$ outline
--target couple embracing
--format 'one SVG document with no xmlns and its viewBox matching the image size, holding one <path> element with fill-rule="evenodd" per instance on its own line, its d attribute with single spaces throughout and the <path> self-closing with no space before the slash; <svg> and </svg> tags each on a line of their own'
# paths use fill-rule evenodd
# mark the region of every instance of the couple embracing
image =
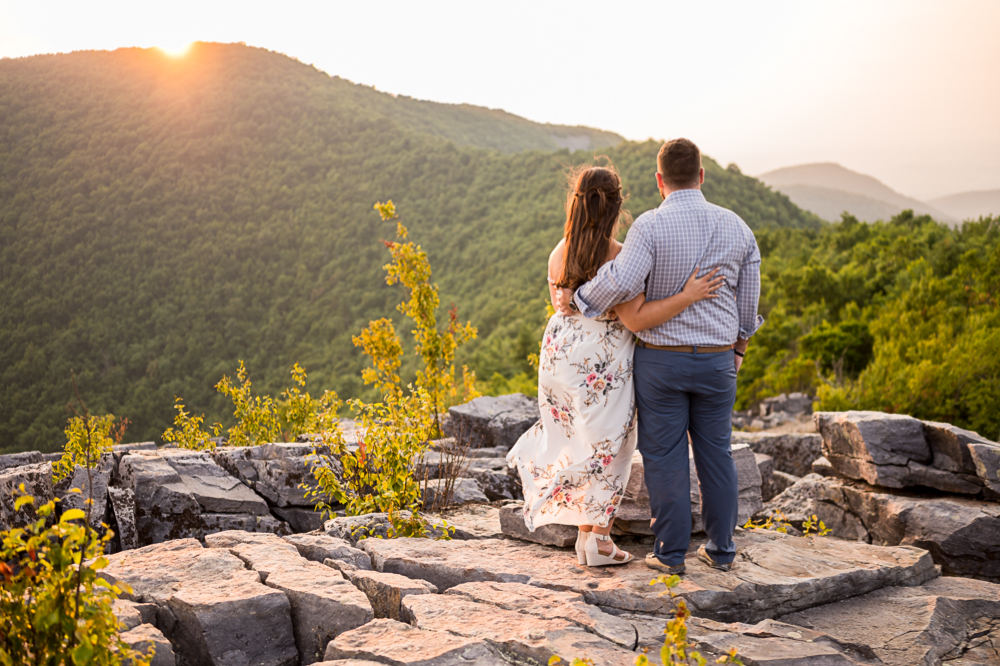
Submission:
<svg viewBox="0 0 1000 666">
<path fill-rule="evenodd" d="M 567 200 L 564 236 L 548 259 L 549 293 L 556 311 L 545 330 L 539 364 L 540 421 L 520 438 L 506 458 L 520 473 L 525 496 L 524 521 L 531 531 L 545 524 L 578 525 L 576 552 L 581 566 L 623 565 L 634 559 L 612 542 L 609 532 L 628 481 L 635 448 L 642 454 L 656 543 L 645 564 L 664 573 L 683 574 L 692 525 L 689 489 L 689 434 L 702 496 L 702 514 L 709 541 L 698 550 L 698 558 L 716 569 L 730 570 L 736 554 L 732 537 L 737 522 L 737 474 L 730 447 L 731 415 L 736 393 L 736 378 L 748 341 L 764 321 L 757 313 L 760 255 L 752 231 L 735 213 L 707 202 L 700 189 L 705 177 L 699 149 L 690 140 L 680 139 L 665 143 L 657 156 L 656 182 L 664 203 L 634 221 L 623 245 L 614 239 L 627 216 L 619 176 L 613 167 L 588 167 L 573 175 Z"/>
</svg>

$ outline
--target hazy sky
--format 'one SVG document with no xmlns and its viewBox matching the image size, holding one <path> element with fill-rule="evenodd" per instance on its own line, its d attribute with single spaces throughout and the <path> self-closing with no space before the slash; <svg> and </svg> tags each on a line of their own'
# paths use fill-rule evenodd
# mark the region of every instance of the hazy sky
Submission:
<svg viewBox="0 0 1000 666">
<path fill-rule="evenodd" d="M 462 102 L 501 108 L 536 121 L 586 125 L 613 130 L 631 139 L 689 137 L 723 164 L 735 162 L 749 174 L 806 162 L 831 161 L 877 177 L 905 194 L 924 199 L 963 190 L 1000 188 L 1000 0 L 788 0 L 561 2 L 545 0 L 499 2 L 347 2 L 175 0 L 168 2 L 93 0 L 0 0 L 0 57 L 132 46 L 177 46 L 193 40 L 246 43 L 284 53 L 333 74 L 386 91 L 443 102 Z"/>
</svg>

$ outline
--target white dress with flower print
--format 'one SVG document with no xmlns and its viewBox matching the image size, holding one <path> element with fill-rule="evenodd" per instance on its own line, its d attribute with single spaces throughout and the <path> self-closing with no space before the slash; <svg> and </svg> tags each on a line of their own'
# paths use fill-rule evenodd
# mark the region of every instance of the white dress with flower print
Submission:
<svg viewBox="0 0 1000 666">
<path fill-rule="evenodd" d="M 541 419 L 519 439 L 507 456 L 508 464 L 519 471 L 525 497 L 524 520 L 529 531 L 546 524 L 606 526 L 615 514 L 629 479 L 633 452 L 636 446 L 636 413 L 632 378 L 634 337 L 620 322 L 556 314 L 549 321 L 544 335 L 539 368 L 539 400 Z"/>
</svg>

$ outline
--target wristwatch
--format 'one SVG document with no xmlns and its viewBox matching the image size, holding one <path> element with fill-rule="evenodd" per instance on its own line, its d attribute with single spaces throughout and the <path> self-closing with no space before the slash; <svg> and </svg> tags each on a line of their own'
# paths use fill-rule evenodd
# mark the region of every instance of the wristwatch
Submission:
<svg viewBox="0 0 1000 666">
<path fill-rule="evenodd" d="M 575 299 L 571 299 L 568 305 L 569 309 L 573 311 L 574 312 L 578 313 L 580 312 L 579 308 L 575 302 Z"/>
</svg>

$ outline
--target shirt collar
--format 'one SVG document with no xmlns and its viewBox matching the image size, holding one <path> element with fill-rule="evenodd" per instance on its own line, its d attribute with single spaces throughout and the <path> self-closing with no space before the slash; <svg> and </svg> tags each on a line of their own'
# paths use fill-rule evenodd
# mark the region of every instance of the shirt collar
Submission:
<svg viewBox="0 0 1000 666">
<path fill-rule="evenodd" d="M 661 203 L 661 207 L 670 204 L 680 203 L 688 201 L 706 201 L 703 193 L 700 189 L 692 188 L 674 191 Z"/>
</svg>

